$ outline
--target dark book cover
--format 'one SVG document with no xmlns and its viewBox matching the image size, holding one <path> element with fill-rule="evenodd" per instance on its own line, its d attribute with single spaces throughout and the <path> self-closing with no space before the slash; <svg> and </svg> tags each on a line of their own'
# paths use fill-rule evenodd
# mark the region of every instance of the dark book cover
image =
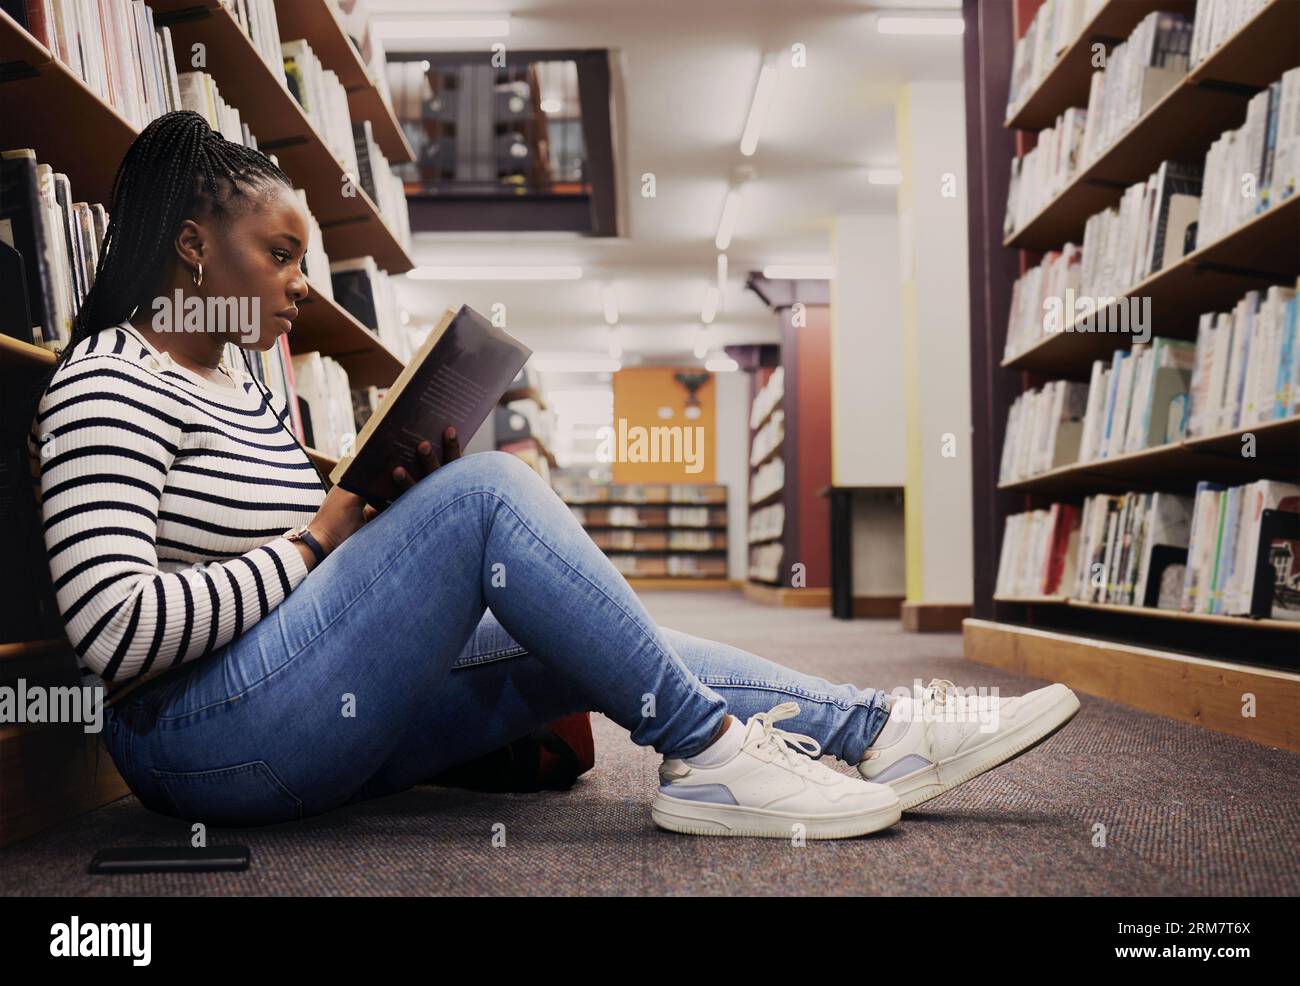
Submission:
<svg viewBox="0 0 1300 986">
<path fill-rule="evenodd" d="M 416 477 L 417 445 L 427 439 L 441 462 L 443 454 L 442 437 L 447 426 L 455 427 L 461 447 L 467 445 L 529 357 L 532 351 L 466 305 L 455 312 L 449 309 L 402 372 L 358 436 L 351 456 L 343 458 L 330 474 L 331 481 L 382 508 L 401 492 L 392 478 L 393 469 L 400 465 Z"/>
<path fill-rule="evenodd" d="M 37 178 L 37 162 L 31 149 L 0 152 L 0 238 L 22 255 L 26 283 L 27 317 L 33 320 L 28 325 L 18 324 L 24 309 L 6 294 L 0 301 L 0 332 L 29 343 L 53 342 L 57 340 L 59 309 L 56 299 L 53 272 L 48 269 L 49 245 Z"/>
<path fill-rule="evenodd" d="M 374 291 L 368 270 L 363 267 L 335 272 L 330 273 L 334 300 L 360 322 L 373 331 L 378 332 L 378 321 L 374 298 Z"/>
<path fill-rule="evenodd" d="M 372 125 L 369 119 L 352 124 L 352 128 L 359 173 L 357 177 L 358 182 L 372 201 L 379 202 L 374 181 L 373 166 L 370 156 L 370 149 L 373 145 Z"/>
</svg>

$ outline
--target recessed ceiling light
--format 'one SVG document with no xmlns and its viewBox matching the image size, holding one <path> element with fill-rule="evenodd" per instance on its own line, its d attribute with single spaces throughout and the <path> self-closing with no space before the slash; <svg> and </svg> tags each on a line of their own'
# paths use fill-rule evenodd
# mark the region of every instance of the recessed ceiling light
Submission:
<svg viewBox="0 0 1300 986">
<path fill-rule="evenodd" d="M 741 193 L 739 187 L 731 187 L 727 191 L 715 239 L 715 244 L 718 250 L 726 250 L 730 245 L 739 210 Z"/>
<path fill-rule="evenodd" d="M 776 76 L 775 59 L 770 55 L 766 55 L 763 59 L 740 145 L 741 153 L 748 157 L 755 153 L 762 127 L 775 92 Z"/>
</svg>

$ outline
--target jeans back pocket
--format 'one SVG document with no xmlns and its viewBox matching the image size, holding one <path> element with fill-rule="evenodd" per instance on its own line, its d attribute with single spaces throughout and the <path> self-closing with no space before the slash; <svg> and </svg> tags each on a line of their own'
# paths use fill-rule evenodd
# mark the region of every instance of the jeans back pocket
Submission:
<svg viewBox="0 0 1300 986">
<path fill-rule="evenodd" d="M 264 825 L 296 820 L 302 817 L 302 802 L 280 779 L 265 761 L 258 760 L 216 769 L 184 772 L 153 769 L 152 774 L 171 802 L 176 818 L 224 826 Z"/>
</svg>

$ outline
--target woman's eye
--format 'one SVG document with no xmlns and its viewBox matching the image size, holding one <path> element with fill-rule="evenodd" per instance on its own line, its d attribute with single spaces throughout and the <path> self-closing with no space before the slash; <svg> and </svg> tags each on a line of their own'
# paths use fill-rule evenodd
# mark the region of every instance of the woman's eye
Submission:
<svg viewBox="0 0 1300 986">
<path fill-rule="evenodd" d="M 290 259 L 291 255 L 288 251 L 282 250 L 273 250 L 272 253 L 280 263 L 285 263 Z"/>
</svg>

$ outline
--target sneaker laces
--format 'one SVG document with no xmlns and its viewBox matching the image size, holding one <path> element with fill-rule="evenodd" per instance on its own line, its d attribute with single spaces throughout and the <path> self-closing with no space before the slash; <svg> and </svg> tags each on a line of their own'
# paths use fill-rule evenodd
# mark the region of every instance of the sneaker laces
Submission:
<svg viewBox="0 0 1300 986">
<path fill-rule="evenodd" d="M 758 720 L 762 728 L 763 736 L 754 746 L 765 747 L 779 753 L 791 768 L 800 773 L 805 773 L 820 766 L 814 760 L 821 755 L 821 747 L 818 741 L 806 735 L 777 728 L 774 723 L 796 717 L 800 710 L 798 703 L 792 701 L 783 703 L 766 712 L 756 713 L 751 720 Z M 812 760 L 795 755 L 795 748 Z"/>
</svg>

